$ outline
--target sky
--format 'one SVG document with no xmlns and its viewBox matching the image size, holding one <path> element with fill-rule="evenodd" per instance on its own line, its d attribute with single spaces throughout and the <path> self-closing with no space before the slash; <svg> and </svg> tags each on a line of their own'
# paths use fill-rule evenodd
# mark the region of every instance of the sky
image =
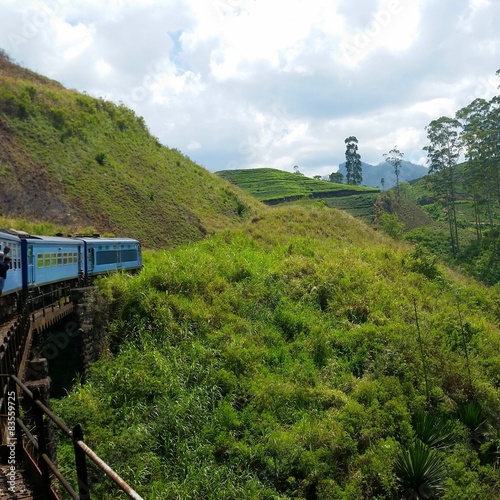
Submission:
<svg viewBox="0 0 500 500">
<path fill-rule="evenodd" d="M 500 3 L 496 0 L 84 0 L 0 0 L 0 46 L 16 63 L 62 83 L 65 87 L 126 105 L 145 120 L 152 134 L 168 147 L 176 148 L 210 171 L 238 168 L 270 167 L 293 172 L 296 165 L 305 176 L 329 175 L 345 160 L 345 138 L 357 136 L 362 161 L 377 165 L 395 145 L 408 161 L 425 165 L 426 125 L 442 116 L 449 116 L 478 97 L 489 99 L 498 94 L 500 59 Z"/>
</svg>

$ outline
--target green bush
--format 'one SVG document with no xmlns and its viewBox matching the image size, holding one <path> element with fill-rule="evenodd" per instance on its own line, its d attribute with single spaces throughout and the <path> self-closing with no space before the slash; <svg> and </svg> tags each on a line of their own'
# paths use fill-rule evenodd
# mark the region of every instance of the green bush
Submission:
<svg viewBox="0 0 500 500">
<path fill-rule="evenodd" d="M 396 214 L 392 214 L 384 212 L 380 215 L 378 227 L 388 235 L 396 239 L 402 239 L 404 232 L 405 226 L 403 222 L 401 222 Z"/>
<path fill-rule="evenodd" d="M 431 280 L 435 279 L 441 275 L 438 266 L 438 258 L 430 253 L 423 246 L 417 246 L 407 258 L 405 258 L 403 262 L 408 269 L 414 272 L 419 273 Z"/>
<path fill-rule="evenodd" d="M 419 440 L 415 440 L 406 447 L 401 449 L 396 457 L 395 470 L 396 476 L 407 498 L 424 499 L 432 499 L 437 497 L 444 492 L 445 469 L 442 460 L 436 451 L 433 450 Z"/>
</svg>

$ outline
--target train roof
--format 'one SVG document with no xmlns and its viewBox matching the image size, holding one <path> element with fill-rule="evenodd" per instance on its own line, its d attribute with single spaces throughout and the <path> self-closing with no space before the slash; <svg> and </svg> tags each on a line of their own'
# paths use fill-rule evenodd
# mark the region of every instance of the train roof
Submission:
<svg viewBox="0 0 500 500">
<path fill-rule="evenodd" d="M 7 239 L 14 241 L 19 241 L 21 237 L 25 237 L 30 235 L 29 234 L 23 231 L 19 231 L 12 229 L 0 229 L 0 234 L 2 238 Z"/>
<path fill-rule="evenodd" d="M 68 244 L 82 244 L 81 240 L 75 238 L 58 236 L 37 236 L 31 235 L 25 238 L 25 239 L 30 242 L 34 243 L 39 242 L 50 244 L 61 244 L 59 245 Z"/>
<path fill-rule="evenodd" d="M 131 238 L 109 238 L 103 237 L 105 238 L 99 237 L 82 237 L 78 238 L 88 243 L 101 244 L 108 244 L 131 243 L 139 243 L 139 241 L 135 239 Z"/>
<path fill-rule="evenodd" d="M 77 241 L 76 239 L 70 236 L 64 237 L 61 233 L 54 236 L 45 236 L 33 235 L 27 232 L 19 230 L 8 228 L 10 229 L 0 229 L 0 235 L 2 233 L 11 237 L 11 239 L 20 240 L 20 239 L 33 240 L 52 241 L 58 243 Z"/>
<path fill-rule="evenodd" d="M 53 236 L 46 236 L 32 235 L 24 231 L 12 229 L 0 229 L 0 236 L 11 241 L 19 241 L 23 239 L 33 242 L 41 241 L 40 242 L 55 244 L 81 244 L 83 242 L 90 244 L 117 244 L 121 243 L 132 244 L 132 243 L 139 244 L 141 243 L 137 240 L 132 238 L 102 237 L 98 235 L 78 235 L 65 237 L 60 234 Z"/>
</svg>

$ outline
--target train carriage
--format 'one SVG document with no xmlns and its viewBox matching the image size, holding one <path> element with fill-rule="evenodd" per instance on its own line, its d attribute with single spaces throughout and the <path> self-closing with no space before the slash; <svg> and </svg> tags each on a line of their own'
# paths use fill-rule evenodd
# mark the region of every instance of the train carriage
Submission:
<svg viewBox="0 0 500 500">
<path fill-rule="evenodd" d="M 142 256 L 141 245 L 139 241 L 131 238 L 117 238 L 83 237 L 81 238 L 85 245 L 84 274 L 90 277 L 96 275 L 119 270 L 138 270 L 142 268 Z"/>
<path fill-rule="evenodd" d="M 46 292 L 59 288 L 61 283 L 66 283 L 73 287 L 91 283 L 94 276 L 123 270 L 133 271 L 142 269 L 142 255 L 140 241 L 129 238 L 114 238 L 86 237 L 36 236 L 20 231 L 5 229 L 0 231 L 0 249 L 3 250 L 7 245 L 10 249 L 11 262 L 0 303 L 0 319 L 14 310 L 19 304 L 19 292 L 27 293 L 31 290 L 35 292 L 34 297 Z"/>
<path fill-rule="evenodd" d="M 77 279 L 83 269 L 83 256 L 84 246 L 83 242 L 77 239 L 60 237 L 34 236 L 30 236 L 21 240 L 22 258 L 25 267 L 23 275 L 23 286 L 28 288 L 38 286 L 42 286 L 50 284 L 73 279 Z"/>
<path fill-rule="evenodd" d="M 6 230 L 2 230 L 0 233 L 0 248 L 2 252 L 6 246 L 10 248 L 10 253 L 7 255 L 12 259 L 11 264 L 11 268 L 8 272 L 3 291 L 3 295 L 7 295 L 22 290 L 22 277 L 21 254 L 21 241 L 18 235 L 12 233 L 14 231 Z"/>
</svg>

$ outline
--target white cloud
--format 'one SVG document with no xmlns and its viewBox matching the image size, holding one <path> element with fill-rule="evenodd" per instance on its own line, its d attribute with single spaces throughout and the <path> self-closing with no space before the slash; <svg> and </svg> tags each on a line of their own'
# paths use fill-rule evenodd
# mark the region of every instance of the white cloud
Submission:
<svg viewBox="0 0 500 500">
<path fill-rule="evenodd" d="M 377 164 L 385 153 L 397 143 L 407 159 L 423 163 L 422 148 L 426 142 L 425 126 L 442 115 L 449 116 L 475 98 L 497 95 L 500 37 L 500 11 L 491 0 L 411 0 L 357 0 L 267 0 L 166 0 L 74 0 L 19 1 L 0 0 L 0 46 L 23 65 L 57 80 L 69 87 L 125 103 L 145 118 L 152 133 L 170 147 L 185 148 L 194 160 L 212 170 L 228 168 L 266 166 L 291 170 L 296 163 L 305 175 L 328 174 L 344 159 L 344 137 L 357 135 L 363 161 Z"/>
<path fill-rule="evenodd" d="M 340 41 L 341 53 L 340 60 L 349 67 L 356 67 L 373 52 L 382 49 L 386 49 L 392 52 L 399 52 L 407 50 L 411 47 L 419 33 L 421 0 L 415 0 L 411 2 L 402 2 L 398 0 L 381 0 L 369 20 L 364 26 L 353 33 L 345 28 Z"/>
<path fill-rule="evenodd" d="M 59 19 L 54 19 L 51 23 L 50 27 L 53 32 L 52 40 L 55 45 L 54 50 L 60 53 L 65 60 L 71 60 L 76 58 L 85 52 L 93 43 L 93 30 L 92 25 L 88 27 L 80 23 L 72 25 Z"/>
</svg>

